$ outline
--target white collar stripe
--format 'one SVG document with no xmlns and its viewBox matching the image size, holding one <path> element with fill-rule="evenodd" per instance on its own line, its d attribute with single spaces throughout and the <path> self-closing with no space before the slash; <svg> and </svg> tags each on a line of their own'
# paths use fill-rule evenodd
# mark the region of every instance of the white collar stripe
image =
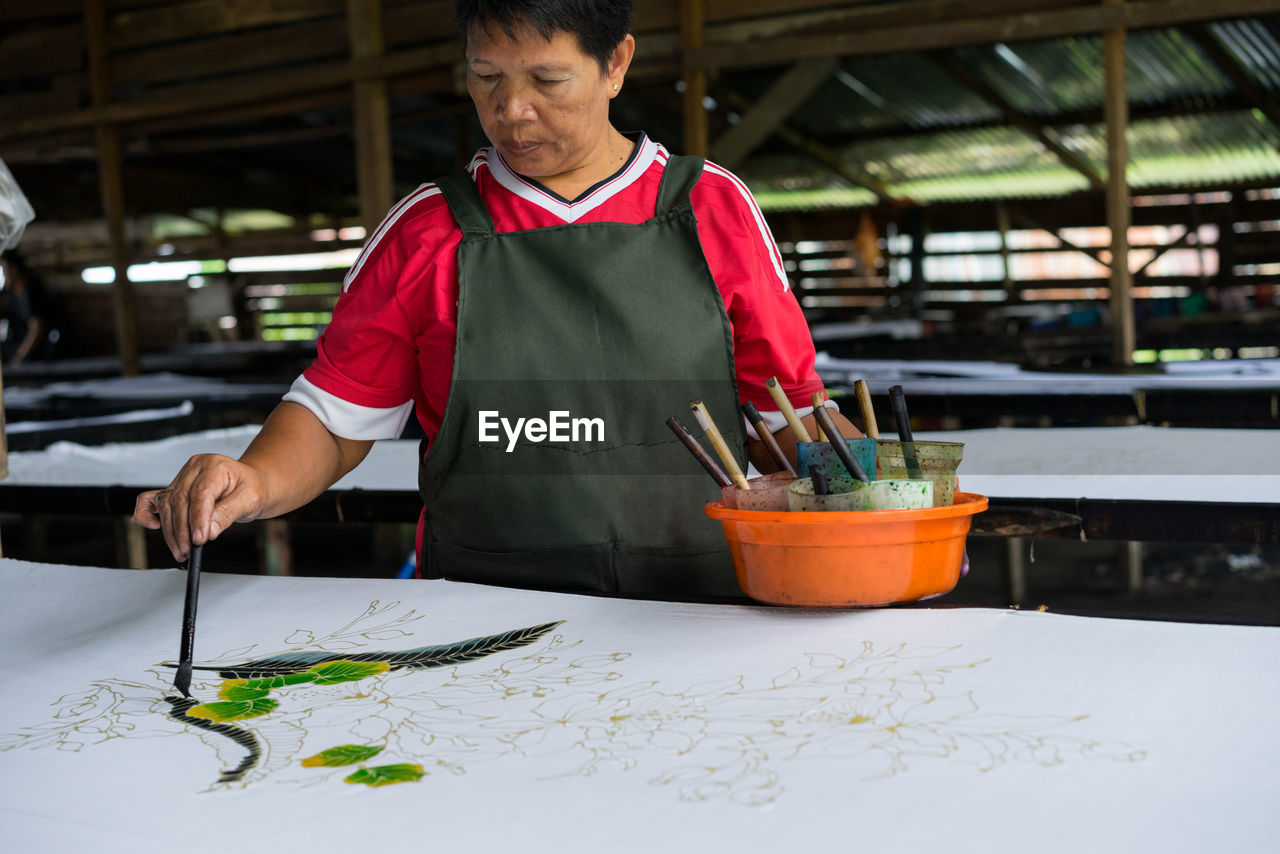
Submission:
<svg viewBox="0 0 1280 854">
<path fill-rule="evenodd" d="M 428 183 L 422 185 L 411 194 L 403 199 L 385 218 L 372 237 L 368 239 L 359 257 L 344 278 L 343 291 L 347 291 L 352 283 L 359 274 L 367 259 L 383 237 L 401 216 L 420 201 L 442 193 L 435 183 Z"/>
<path fill-rule="evenodd" d="M 499 184 L 522 199 L 538 206 L 568 223 L 572 223 L 630 186 L 655 161 L 658 146 L 645 135 L 630 165 L 619 174 L 591 192 L 588 196 L 571 203 L 564 202 L 525 180 L 511 170 L 499 154 L 488 162 L 490 173 Z M 485 149 L 486 155 L 493 149 Z"/>
</svg>

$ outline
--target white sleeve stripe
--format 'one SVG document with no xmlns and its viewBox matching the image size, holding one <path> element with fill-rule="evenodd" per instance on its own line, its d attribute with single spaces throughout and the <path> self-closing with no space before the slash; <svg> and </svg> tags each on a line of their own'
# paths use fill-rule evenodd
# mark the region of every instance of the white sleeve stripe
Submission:
<svg viewBox="0 0 1280 854">
<path fill-rule="evenodd" d="M 781 256 L 774 239 L 762 214 L 748 188 L 736 176 L 719 166 L 708 161 L 705 166 L 706 170 L 726 178 L 732 182 L 748 205 L 768 251 L 774 270 L 785 290 L 789 289 L 789 283 L 783 267 Z"/>
<path fill-rule="evenodd" d="M 321 389 L 300 375 L 282 399 L 300 404 L 312 412 L 330 432 L 339 437 L 355 440 L 395 439 L 399 437 L 413 409 L 412 399 L 396 407 L 384 408 L 366 407 L 351 403 Z"/>
<path fill-rule="evenodd" d="M 414 205 L 441 192 L 434 182 L 422 185 L 411 194 L 403 199 L 388 215 L 376 230 L 373 236 L 367 240 L 362 252 L 344 278 L 343 291 L 347 290 L 358 275 L 367 259 L 373 250 L 392 225 L 406 212 Z"/>
</svg>

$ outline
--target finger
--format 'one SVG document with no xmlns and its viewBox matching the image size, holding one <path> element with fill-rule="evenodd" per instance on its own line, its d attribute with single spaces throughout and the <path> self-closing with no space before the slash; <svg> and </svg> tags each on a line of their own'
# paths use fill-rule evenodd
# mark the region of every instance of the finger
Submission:
<svg viewBox="0 0 1280 854">
<path fill-rule="evenodd" d="M 257 491 L 242 482 L 238 484 L 223 498 L 216 503 L 211 512 L 209 522 L 209 539 L 215 538 L 223 531 L 235 522 L 248 521 L 258 518 L 261 511 L 261 503 Z"/>
<path fill-rule="evenodd" d="M 153 501 L 155 515 L 160 525 L 161 532 L 167 547 L 175 559 L 180 563 L 183 559 L 179 552 L 177 544 L 172 536 L 172 526 L 166 522 L 169 512 L 165 504 L 163 496 L 157 496 Z"/>
<path fill-rule="evenodd" d="M 154 530 L 161 528 L 161 522 L 156 511 L 155 500 L 160 490 L 152 490 L 140 494 L 135 503 L 133 518 L 134 522 L 142 527 Z"/>
<path fill-rule="evenodd" d="M 216 537 L 225 526 L 225 522 L 214 531 L 214 519 L 217 506 L 235 493 L 236 483 L 233 473 L 224 466 L 220 465 L 205 475 L 191 492 L 191 498 L 189 510 L 189 525 L 193 544 L 202 544 Z"/>
</svg>

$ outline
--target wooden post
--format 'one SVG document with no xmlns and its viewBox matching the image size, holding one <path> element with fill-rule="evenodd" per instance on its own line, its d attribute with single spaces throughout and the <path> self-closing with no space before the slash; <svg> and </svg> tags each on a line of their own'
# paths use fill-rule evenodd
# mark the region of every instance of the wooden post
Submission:
<svg viewBox="0 0 1280 854">
<path fill-rule="evenodd" d="M 268 519 L 260 521 L 257 527 L 257 536 L 260 574 L 275 576 L 292 576 L 292 549 L 289 523 L 281 519 Z"/>
<path fill-rule="evenodd" d="M 1127 182 L 1127 138 L 1128 110 L 1126 84 L 1126 32 L 1124 28 L 1113 28 L 1104 33 L 1104 58 L 1105 80 L 1104 112 L 1107 129 L 1108 151 L 1107 218 L 1111 235 L 1110 306 L 1113 335 L 1113 360 L 1117 366 L 1132 366 L 1136 337 L 1131 289 L 1132 278 L 1129 267 L 1129 247 L 1128 232 L 1131 220 L 1129 190 Z M 1104 5 L 1121 5 L 1125 0 L 1103 0 Z"/>
<path fill-rule="evenodd" d="M 372 235 L 392 204 L 394 191 L 390 120 L 386 78 L 364 79 L 357 78 L 353 85 L 353 97 L 358 185 L 361 219 L 368 235 Z M 381 58 L 384 51 L 381 0 L 347 0 L 347 17 L 351 60 L 356 65 Z"/>
<path fill-rule="evenodd" d="M 706 67 L 692 67 L 687 60 L 690 51 L 702 47 L 705 41 L 706 5 L 705 0 L 681 0 L 681 46 L 685 59 L 683 73 L 685 88 L 683 95 L 684 148 L 686 154 L 705 158 L 709 151 L 709 122 L 704 102 L 707 95 L 708 77 Z"/>
<path fill-rule="evenodd" d="M 133 285 L 128 276 L 129 253 L 125 232 L 124 189 L 122 151 L 118 128 L 106 122 L 99 122 L 94 126 L 99 156 L 100 193 L 107 227 L 112 265 L 115 271 L 114 288 L 117 340 L 123 376 L 136 376 L 139 372 L 137 328 L 137 303 Z M 91 97 L 94 108 L 105 106 L 110 96 L 107 68 L 104 0 L 85 0 L 84 8 Z"/>
<path fill-rule="evenodd" d="M 1021 293 L 1019 288 L 1015 285 L 1010 266 L 1011 255 L 1008 243 L 1008 239 L 1011 228 L 1011 220 L 1008 205 L 1004 200 L 997 200 L 996 205 L 996 212 L 997 226 L 1000 237 L 1000 253 L 1002 261 L 1003 281 L 1007 302 L 1016 303 L 1021 301 Z"/>
<path fill-rule="evenodd" d="M 133 522 L 132 517 L 125 516 L 115 519 L 115 528 L 117 551 L 117 565 L 124 568 L 146 570 L 148 566 L 146 543 L 146 530 Z"/>
</svg>

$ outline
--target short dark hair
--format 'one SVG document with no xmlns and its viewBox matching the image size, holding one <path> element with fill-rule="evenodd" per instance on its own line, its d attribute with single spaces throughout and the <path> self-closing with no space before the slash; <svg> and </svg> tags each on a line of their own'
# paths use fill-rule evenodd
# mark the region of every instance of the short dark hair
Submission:
<svg viewBox="0 0 1280 854">
<path fill-rule="evenodd" d="M 577 38 L 580 49 L 598 62 L 602 70 L 606 70 L 615 48 L 629 32 L 632 6 L 631 0 L 456 0 L 455 22 L 463 38 L 467 37 L 474 27 L 499 26 L 508 37 L 515 39 L 518 29 L 527 28 L 550 40 L 557 31 L 568 32 Z"/>
</svg>

